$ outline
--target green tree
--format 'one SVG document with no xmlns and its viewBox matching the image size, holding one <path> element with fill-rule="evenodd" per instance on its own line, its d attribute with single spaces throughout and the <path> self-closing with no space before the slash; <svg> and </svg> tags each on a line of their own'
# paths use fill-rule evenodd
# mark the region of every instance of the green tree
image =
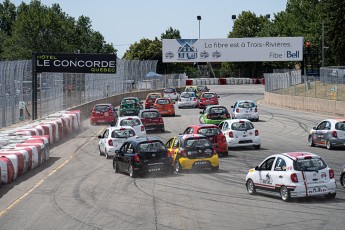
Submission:
<svg viewBox="0 0 345 230">
<path fill-rule="evenodd" d="M 166 32 L 161 34 L 161 39 L 181 39 L 180 31 L 176 29 L 174 29 L 171 27 L 170 27 L 165 31 Z"/>
</svg>

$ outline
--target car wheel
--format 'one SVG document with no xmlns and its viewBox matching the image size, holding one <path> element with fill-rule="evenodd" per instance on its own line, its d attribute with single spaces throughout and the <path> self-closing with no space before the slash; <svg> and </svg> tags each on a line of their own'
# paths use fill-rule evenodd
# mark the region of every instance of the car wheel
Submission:
<svg viewBox="0 0 345 230">
<path fill-rule="evenodd" d="M 203 116 L 200 116 L 199 119 L 200 124 L 204 124 L 204 120 Z"/>
<path fill-rule="evenodd" d="M 329 193 L 331 194 L 327 194 L 324 196 L 328 199 L 334 199 L 336 197 L 336 193 Z"/>
<path fill-rule="evenodd" d="M 172 165 L 172 168 L 171 166 L 167 173 L 168 176 L 169 174 L 169 176 L 174 174 L 175 170 L 175 169 Z"/>
<path fill-rule="evenodd" d="M 246 183 L 246 186 L 247 190 L 250 195 L 254 195 L 256 193 L 256 189 L 254 183 L 251 179 L 248 179 Z"/>
<path fill-rule="evenodd" d="M 175 117 L 175 113 L 174 114 L 173 112 L 172 117 Z"/>
<path fill-rule="evenodd" d="M 109 159 L 109 157 L 107 149 L 105 149 L 105 158 L 108 159 Z"/>
<path fill-rule="evenodd" d="M 310 147 L 314 147 L 315 145 L 313 141 L 313 140 L 312 136 L 309 136 L 308 139 L 308 143 Z"/>
<path fill-rule="evenodd" d="M 340 180 L 341 185 L 345 187 L 345 173 L 342 173 Z"/>
<path fill-rule="evenodd" d="M 290 192 L 286 186 L 282 186 L 280 190 L 281 199 L 285 202 L 291 201 L 289 200 L 291 199 Z"/>
<path fill-rule="evenodd" d="M 129 172 L 129 176 L 132 178 L 135 178 L 135 175 L 134 170 L 132 165 L 129 165 L 128 172 Z"/>
<path fill-rule="evenodd" d="M 214 167 L 213 167 L 210 169 L 214 172 L 218 171 L 219 169 L 219 165 Z"/>
<path fill-rule="evenodd" d="M 175 172 L 180 173 L 182 172 L 182 167 L 179 161 L 179 159 L 176 159 L 175 162 L 174 167 L 175 165 Z"/>
<path fill-rule="evenodd" d="M 113 168 L 115 172 L 116 173 L 120 172 L 119 171 L 117 159 L 116 161 L 114 158 L 113 163 Z"/>
<path fill-rule="evenodd" d="M 333 149 L 332 145 L 330 140 L 327 140 L 326 144 L 326 148 L 329 150 Z"/>
<path fill-rule="evenodd" d="M 261 147 L 261 145 L 254 145 L 255 150 L 256 149 L 260 149 Z"/>
<path fill-rule="evenodd" d="M 224 152 L 222 155 L 224 156 L 222 157 L 227 157 L 229 155 L 228 152 Z"/>
<path fill-rule="evenodd" d="M 165 133 L 165 129 L 163 129 L 165 128 L 161 129 L 161 133 Z"/>
<path fill-rule="evenodd" d="M 100 145 L 99 147 L 99 155 L 102 156 L 103 154 L 100 148 Z"/>
</svg>

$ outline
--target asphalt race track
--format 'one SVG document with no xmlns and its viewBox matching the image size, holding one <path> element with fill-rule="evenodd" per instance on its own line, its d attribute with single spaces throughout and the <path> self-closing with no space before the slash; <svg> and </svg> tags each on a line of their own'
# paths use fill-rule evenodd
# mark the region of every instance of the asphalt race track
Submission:
<svg viewBox="0 0 345 230">
<path fill-rule="evenodd" d="M 151 175 L 147 177 L 133 179 L 125 174 L 115 174 L 112 168 L 112 160 L 99 156 L 97 146 L 98 140 L 96 136 L 107 126 L 90 126 L 88 119 L 83 122 L 83 131 L 73 138 L 51 149 L 51 158 L 45 165 L 22 176 L 13 183 L 0 187 L 0 229 L 33 229 L 37 230 L 58 229 L 183 229 L 344 229 L 345 203 L 345 188 L 340 187 L 339 174 L 345 161 L 345 149 L 330 150 L 320 147 L 309 147 L 307 141 L 308 131 L 320 121 L 330 116 L 269 107 L 260 102 L 259 107 L 260 121 L 253 124 L 258 128 L 262 143 L 260 151 L 253 148 L 230 149 L 228 157 L 220 158 L 220 170 L 214 174 L 208 170 L 188 172 L 167 177 Z M 298 199 L 288 203 L 283 202 L 280 198 L 264 195 L 249 195 L 245 187 L 245 177 L 249 169 L 256 166 L 268 155 L 289 151 L 308 151 L 322 156 L 331 168 L 335 170 L 338 188 L 336 198 L 332 200 L 321 198 Z M 263 99 L 264 87 L 260 85 L 226 85 L 224 86 L 208 86 L 220 95 L 220 103 L 228 108 L 238 99 L 252 99 L 258 101 Z M 149 134 L 160 137 L 165 142 L 171 137 L 184 131 L 187 125 L 198 123 L 199 109 L 178 109 L 175 104 L 177 117 L 164 117 L 166 133 Z"/>
</svg>

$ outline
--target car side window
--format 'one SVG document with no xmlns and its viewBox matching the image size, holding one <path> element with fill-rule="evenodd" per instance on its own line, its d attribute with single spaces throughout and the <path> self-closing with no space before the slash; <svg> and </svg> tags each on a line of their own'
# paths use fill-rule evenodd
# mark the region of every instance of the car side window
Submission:
<svg viewBox="0 0 345 230">
<path fill-rule="evenodd" d="M 127 149 L 126 152 L 126 153 L 130 154 L 134 153 L 134 147 L 130 144 L 129 144 Z"/>
<path fill-rule="evenodd" d="M 330 130 L 331 128 L 331 123 L 327 121 L 325 123 L 325 130 Z"/>
<path fill-rule="evenodd" d="M 165 144 L 166 148 L 170 148 L 172 143 L 173 139 L 171 139 Z"/>
<path fill-rule="evenodd" d="M 276 161 L 275 168 L 274 166 L 274 171 L 286 171 L 286 164 L 285 160 L 279 157 L 278 157 Z"/>
<path fill-rule="evenodd" d="M 127 151 L 128 145 L 130 143 L 124 143 L 120 149 L 119 152 L 124 153 Z"/>
<path fill-rule="evenodd" d="M 260 165 L 260 170 L 269 171 L 272 169 L 273 163 L 275 159 L 275 157 L 273 157 L 268 159 Z"/>
<path fill-rule="evenodd" d="M 179 142 L 178 138 L 176 138 L 174 139 L 173 148 L 178 148 L 179 146 Z"/>
<path fill-rule="evenodd" d="M 229 124 L 226 122 L 225 121 L 222 129 L 223 130 L 225 131 L 229 129 Z"/>
<path fill-rule="evenodd" d="M 317 130 L 321 130 L 325 129 L 325 122 L 321 122 L 317 127 Z"/>
<path fill-rule="evenodd" d="M 190 127 L 186 129 L 183 134 L 190 134 L 191 133 L 191 129 L 193 128 Z"/>
</svg>

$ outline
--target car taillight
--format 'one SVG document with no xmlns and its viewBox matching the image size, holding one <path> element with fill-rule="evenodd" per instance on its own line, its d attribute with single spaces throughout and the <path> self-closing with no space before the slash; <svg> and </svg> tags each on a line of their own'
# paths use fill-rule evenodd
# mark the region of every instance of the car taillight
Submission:
<svg viewBox="0 0 345 230">
<path fill-rule="evenodd" d="M 255 130 L 255 136 L 258 136 L 259 135 L 259 131 L 257 130 Z"/>
<path fill-rule="evenodd" d="M 210 115 L 205 116 L 208 118 L 206 119 L 210 119 Z"/>
<path fill-rule="evenodd" d="M 96 111 L 94 109 L 92 112 L 92 115 L 95 115 L 96 113 Z"/>
<path fill-rule="evenodd" d="M 174 95 L 176 95 L 176 92 L 174 92 Z"/>
<path fill-rule="evenodd" d="M 222 142 L 226 142 L 226 140 L 225 136 L 222 136 Z"/>
<path fill-rule="evenodd" d="M 226 114 L 226 117 L 229 118 L 230 118 L 230 114 Z"/>
<path fill-rule="evenodd" d="M 136 163 L 140 163 L 140 159 L 138 155 L 136 153 L 133 158 L 133 159 Z"/>
<path fill-rule="evenodd" d="M 233 138 L 233 132 L 231 130 L 228 135 L 229 135 L 230 138 Z"/>
<path fill-rule="evenodd" d="M 338 132 L 334 131 L 333 130 L 332 135 L 334 138 L 337 138 L 337 133 Z"/>
<path fill-rule="evenodd" d="M 196 101 L 198 99 L 194 98 L 193 101 Z"/>
<path fill-rule="evenodd" d="M 181 102 L 181 99 L 178 100 Z"/>
<path fill-rule="evenodd" d="M 186 151 L 184 149 L 180 149 L 179 152 L 181 156 L 186 157 L 187 155 L 186 156 Z"/>
<path fill-rule="evenodd" d="M 258 111 L 256 107 L 255 110 L 256 113 Z"/>
<path fill-rule="evenodd" d="M 141 126 L 141 131 L 144 131 L 145 130 L 144 126 Z"/>
<path fill-rule="evenodd" d="M 334 177 L 334 170 L 333 169 L 329 169 L 329 175 L 330 179 L 333 179 Z"/>
<path fill-rule="evenodd" d="M 159 123 L 163 123 L 163 119 L 161 118 L 159 118 Z"/>
<path fill-rule="evenodd" d="M 108 140 L 108 144 L 109 146 L 113 146 L 113 142 L 110 138 L 110 140 Z"/>
<path fill-rule="evenodd" d="M 122 108 L 122 104 L 120 104 L 120 108 Z"/>
<path fill-rule="evenodd" d="M 290 177 L 292 182 L 297 183 L 298 183 L 298 178 L 296 173 L 292 173 Z"/>
<path fill-rule="evenodd" d="M 239 109 L 237 107 L 236 112 L 239 113 Z"/>
</svg>

